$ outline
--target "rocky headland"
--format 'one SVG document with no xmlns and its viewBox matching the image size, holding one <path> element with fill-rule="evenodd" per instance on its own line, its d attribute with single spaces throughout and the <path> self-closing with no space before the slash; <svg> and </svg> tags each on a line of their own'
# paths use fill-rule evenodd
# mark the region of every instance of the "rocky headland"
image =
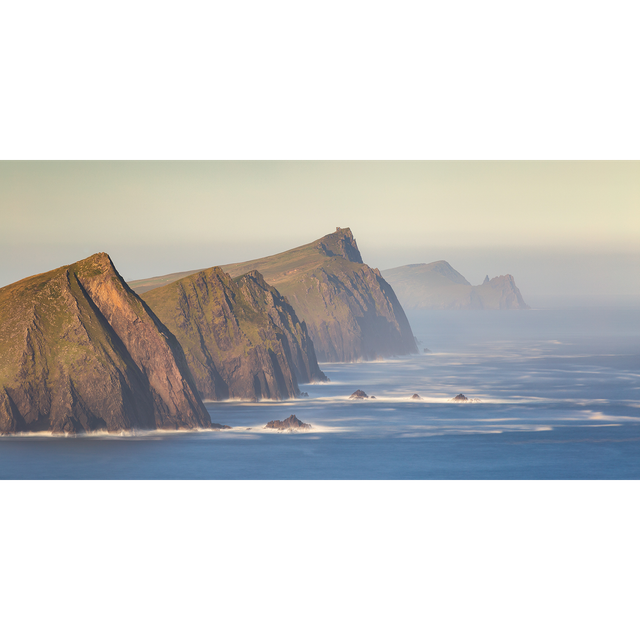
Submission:
<svg viewBox="0 0 640 640">
<path fill-rule="evenodd" d="M 403 307 L 410 310 L 423 309 L 529 309 L 511 275 L 498 276 L 491 279 L 487 276 L 481 285 L 473 286 L 458 272 L 445 261 L 438 261 L 427 264 L 413 264 L 383 271 L 382 274 L 393 287 Z"/>
<path fill-rule="evenodd" d="M 136 428 L 188 429 L 211 427 L 209 415 L 198 395 L 182 350 L 176 339 L 122 279 L 107 254 L 98 253 L 82 261 L 22 280 L 0 290 L 0 433 L 47 432 L 67 435 L 97 431 L 129 432 Z"/>
<path fill-rule="evenodd" d="M 223 267 L 233 275 L 242 273 L 249 269 L 258 269 L 269 283 L 276 287 L 286 297 L 301 318 L 305 320 L 319 360 L 329 362 L 349 362 L 416 353 L 417 348 L 408 320 L 391 286 L 384 280 L 379 271 L 364 264 L 355 240 L 349 228 L 340 229 L 314 242 L 268 258 Z"/>
<path fill-rule="evenodd" d="M 234 277 L 256 270 L 287 299 L 301 320 L 305 322 L 319 362 L 346 362 L 375 359 L 418 352 L 416 343 L 404 311 L 393 290 L 377 269 L 373 269 L 363 263 L 357 244 L 350 230 L 346 227 L 303 246 L 272 256 L 247 262 L 224 265 L 222 269 Z M 185 272 L 132 282 L 131 286 L 137 291 L 151 291 L 155 288 L 194 272 Z"/>
<path fill-rule="evenodd" d="M 300 396 L 298 384 L 327 380 L 318 365 L 313 345 L 304 322 L 300 321 L 294 310 L 274 287 L 267 284 L 259 272 L 252 271 L 234 279 L 217 266 L 143 293 L 143 299 L 180 342 L 199 393 L 204 399 L 221 400 L 232 398 L 258 400 L 263 398 L 280 399 Z"/>
</svg>

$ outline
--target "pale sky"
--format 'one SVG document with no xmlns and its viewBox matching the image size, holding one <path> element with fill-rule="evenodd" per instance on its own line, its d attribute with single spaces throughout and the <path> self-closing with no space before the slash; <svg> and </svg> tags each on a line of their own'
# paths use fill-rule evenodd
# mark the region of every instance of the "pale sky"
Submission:
<svg viewBox="0 0 640 640">
<path fill-rule="evenodd" d="M 587 293 L 640 294 L 640 162 L 577 162 L 379 161 L 97 162 L 1 162 L 0 167 L 0 286 L 104 250 L 110 254 L 121 274 L 128 280 L 261 257 L 304 244 L 335 230 L 335 226 L 351 227 L 366 263 L 382 269 L 413 263 L 445 259 L 475 285 L 487 275 L 513 274 L 526 300 L 528 295 Z"/>
</svg>

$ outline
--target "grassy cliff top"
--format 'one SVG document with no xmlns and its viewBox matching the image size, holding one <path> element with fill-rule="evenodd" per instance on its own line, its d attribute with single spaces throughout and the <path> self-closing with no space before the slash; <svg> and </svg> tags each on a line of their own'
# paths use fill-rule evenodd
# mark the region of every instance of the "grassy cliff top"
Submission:
<svg viewBox="0 0 640 640">
<path fill-rule="evenodd" d="M 350 262 L 362 264 L 362 259 L 355 240 L 349 228 L 337 230 L 333 233 L 305 245 L 271 256 L 245 262 L 223 265 L 222 269 L 234 277 L 255 270 L 259 271 L 270 284 L 277 287 L 279 282 L 287 281 L 303 273 L 308 273 L 327 263 L 329 258 L 343 258 Z"/>
<path fill-rule="evenodd" d="M 281 253 L 251 261 L 223 265 L 222 269 L 234 277 L 242 275 L 250 271 L 259 271 L 270 284 L 277 287 L 280 282 L 289 280 L 297 275 L 312 272 L 318 267 L 326 263 L 328 258 L 342 258 L 355 263 L 362 263 L 362 259 L 352 232 L 348 227 L 336 231 L 310 243 Z M 147 279 L 132 281 L 129 284 L 139 295 L 200 272 L 205 269 L 198 269 L 189 271 L 174 273 Z"/>
</svg>

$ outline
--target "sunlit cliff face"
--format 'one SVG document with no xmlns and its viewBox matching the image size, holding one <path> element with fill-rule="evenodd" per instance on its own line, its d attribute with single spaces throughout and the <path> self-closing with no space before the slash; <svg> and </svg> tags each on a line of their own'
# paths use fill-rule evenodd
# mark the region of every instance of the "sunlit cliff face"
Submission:
<svg viewBox="0 0 640 640">
<path fill-rule="evenodd" d="M 3 356 L 0 366 L 0 432 L 49 431 L 67 434 L 105 430 L 110 432 L 129 431 L 135 428 L 188 428 L 209 426 L 210 419 L 192 384 L 179 346 L 122 280 L 107 255 L 102 253 L 65 267 L 21 281 L 0 290 L 0 346 Z"/>
</svg>

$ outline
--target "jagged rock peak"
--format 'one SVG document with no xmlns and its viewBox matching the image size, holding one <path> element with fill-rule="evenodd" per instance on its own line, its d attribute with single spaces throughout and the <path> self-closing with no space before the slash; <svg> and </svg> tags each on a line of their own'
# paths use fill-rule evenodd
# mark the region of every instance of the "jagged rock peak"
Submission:
<svg viewBox="0 0 640 640">
<path fill-rule="evenodd" d="M 307 431 L 312 429 L 312 424 L 304 423 L 293 414 L 284 420 L 275 420 L 271 421 L 265 425 L 264 429 L 274 429 L 280 431 Z"/>
<path fill-rule="evenodd" d="M 484 280 L 482 284 L 485 285 L 483 284 L 488 284 L 490 282 L 489 277 L 490 276 L 486 275 Z"/>
<path fill-rule="evenodd" d="M 511 275 L 495 277 L 491 279 L 487 276 L 481 284 L 473 286 L 459 273 L 444 261 L 420 265 L 408 265 L 383 271 L 382 275 L 394 289 L 401 304 L 410 309 L 528 309 Z"/>
<path fill-rule="evenodd" d="M 465 394 L 459 394 L 453 398 L 452 398 L 447 402 L 460 403 L 468 403 L 472 404 L 481 402 L 481 400 L 474 398 L 469 398 L 465 396 L 463 395 Z"/>
<path fill-rule="evenodd" d="M 337 227 L 335 232 L 323 237 L 318 241 L 317 248 L 325 255 L 329 257 L 339 256 L 356 263 L 363 264 L 362 258 L 355 239 L 350 229 Z"/>
<path fill-rule="evenodd" d="M 245 278 L 254 281 L 262 287 L 267 288 L 272 288 L 264 279 L 263 275 L 257 270 L 252 270 L 241 276 L 235 279 L 238 281 L 242 278 Z"/>
</svg>

